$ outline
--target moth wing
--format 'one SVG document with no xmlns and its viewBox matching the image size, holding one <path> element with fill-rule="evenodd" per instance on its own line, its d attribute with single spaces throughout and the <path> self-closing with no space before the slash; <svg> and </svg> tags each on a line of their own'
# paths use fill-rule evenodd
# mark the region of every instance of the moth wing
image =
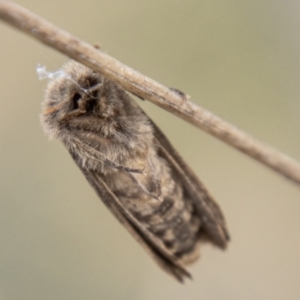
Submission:
<svg viewBox="0 0 300 300">
<path fill-rule="evenodd" d="M 224 217 L 220 208 L 203 184 L 174 148 L 165 135 L 154 122 L 150 120 L 154 128 L 154 135 L 157 143 L 159 154 L 167 160 L 179 179 L 183 184 L 185 191 L 189 195 L 193 202 L 193 204 L 202 222 L 203 230 L 210 241 L 221 248 L 225 249 L 230 238 Z"/>
<path fill-rule="evenodd" d="M 164 244 L 139 223 L 125 207 L 122 204 L 118 198 L 110 189 L 106 184 L 104 176 L 94 171 L 82 169 L 79 164 L 77 164 L 85 176 L 89 183 L 90 183 L 104 203 L 113 214 L 119 221 L 146 250 L 158 264 L 163 269 L 181 282 L 187 277 L 191 278 L 191 276 L 181 264 L 176 259 L 164 245 Z M 76 163 L 76 159 L 74 159 Z"/>
</svg>

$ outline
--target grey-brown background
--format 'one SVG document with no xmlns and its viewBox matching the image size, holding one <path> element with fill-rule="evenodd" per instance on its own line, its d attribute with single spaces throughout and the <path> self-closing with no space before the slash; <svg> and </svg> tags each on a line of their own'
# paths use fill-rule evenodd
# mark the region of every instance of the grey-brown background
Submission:
<svg viewBox="0 0 300 300">
<path fill-rule="evenodd" d="M 130 299 L 300 299 L 300 188 L 250 159 L 148 102 L 142 105 L 161 127 L 218 200 L 226 215 L 233 240 L 225 253 L 208 246 L 203 247 L 201 260 L 191 268 L 195 280 L 180 285 L 161 271 L 142 249 L 108 212 L 71 160 L 66 150 L 57 142 L 50 143 L 40 127 L 38 115 L 46 83 L 38 81 L 35 69 L 39 62 L 51 70 L 56 70 L 68 59 L 1 22 L 0 91 L 1 106 L 0 118 L 0 298 L 5 300 Z M 126 64 L 168 86 L 178 88 L 191 95 L 193 101 L 217 114 L 264 141 L 300 160 L 300 100 L 300 32 L 300 2 L 272 0 L 258 1 L 132 1 L 55 1 L 19 0 L 21 4 L 90 43 L 99 42 L 104 50 Z"/>
</svg>

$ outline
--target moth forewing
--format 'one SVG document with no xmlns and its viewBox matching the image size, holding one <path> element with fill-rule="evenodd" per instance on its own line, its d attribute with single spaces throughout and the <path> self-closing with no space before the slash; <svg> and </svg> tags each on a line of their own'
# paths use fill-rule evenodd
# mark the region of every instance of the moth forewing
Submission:
<svg viewBox="0 0 300 300">
<path fill-rule="evenodd" d="M 202 221 L 202 223 L 211 242 L 224 249 L 225 249 L 230 238 L 230 237 L 225 220 L 221 210 L 218 205 L 203 184 L 174 148 L 166 137 L 156 124 L 152 122 L 153 126 L 155 129 L 154 133 L 158 146 L 161 151 L 164 158 L 169 161 L 172 168 L 177 174 L 194 204 L 197 212 Z"/>
<path fill-rule="evenodd" d="M 198 178 L 187 165 L 160 130 L 139 107 L 133 99 L 117 85 L 101 75 L 74 61 L 71 61 L 65 65 L 60 73 L 65 75 L 53 79 L 48 85 L 41 118 L 44 129 L 49 135 L 62 141 L 89 182 L 106 205 L 115 216 L 144 247 L 162 268 L 180 281 L 190 276 L 183 266 L 196 260 L 199 255 L 199 244 L 201 240 L 207 240 L 222 248 L 226 247 L 229 237 L 224 218 L 220 209 Z"/>
<path fill-rule="evenodd" d="M 76 158 L 72 155 L 75 161 L 84 174 L 86 178 L 107 207 L 119 221 L 132 235 L 145 249 L 164 270 L 181 282 L 187 277 L 191 278 L 191 275 L 186 270 L 183 265 L 176 261 L 176 259 L 161 242 L 139 223 L 135 219 L 128 210 L 126 210 L 114 193 L 109 188 L 99 174 L 82 169 L 76 161 Z"/>
</svg>

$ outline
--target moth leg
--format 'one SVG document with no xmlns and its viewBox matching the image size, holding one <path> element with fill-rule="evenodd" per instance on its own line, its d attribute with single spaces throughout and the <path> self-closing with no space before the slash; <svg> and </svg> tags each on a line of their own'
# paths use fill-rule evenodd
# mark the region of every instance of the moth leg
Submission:
<svg viewBox="0 0 300 300">
<path fill-rule="evenodd" d="M 64 122 L 68 121 L 73 118 L 75 118 L 85 113 L 87 111 L 80 109 L 76 109 L 76 110 L 69 112 L 58 121 L 63 122 Z"/>
<path fill-rule="evenodd" d="M 94 94 L 89 94 L 95 91 L 100 89 L 103 86 L 103 82 L 102 82 L 100 83 L 99 83 L 95 85 L 85 89 L 83 89 L 83 91 L 86 95 L 91 97 L 94 98 L 96 98 L 92 95 Z"/>
<path fill-rule="evenodd" d="M 71 111 L 70 111 L 63 116 L 58 120 L 61 122 L 66 122 L 73 118 L 75 118 L 85 113 L 86 113 L 86 95 L 84 92 L 83 96 L 81 93 L 77 93 L 72 97 L 75 97 L 75 95 L 78 95 L 78 99 L 75 100 L 75 99 L 72 101 L 76 101 L 78 106 L 79 107 L 75 109 Z"/>
<path fill-rule="evenodd" d="M 99 90 L 103 85 L 103 83 L 99 83 L 95 85 L 85 89 L 81 88 L 81 91 L 75 94 L 76 95 L 73 96 L 78 95 L 78 99 L 74 100 L 77 102 L 78 108 L 74 110 L 69 112 L 64 116 L 59 120 L 63 122 L 64 122 L 77 117 L 87 112 L 86 109 L 87 102 L 96 98 L 93 94 L 93 92 Z"/>
</svg>

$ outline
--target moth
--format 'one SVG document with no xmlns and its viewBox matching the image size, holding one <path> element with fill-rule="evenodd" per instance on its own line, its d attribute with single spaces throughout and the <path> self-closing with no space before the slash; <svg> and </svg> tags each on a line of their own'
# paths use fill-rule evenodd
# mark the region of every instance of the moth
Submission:
<svg viewBox="0 0 300 300">
<path fill-rule="evenodd" d="M 191 169 L 180 156 L 163 133 L 129 95 L 120 87 L 102 75 L 74 61 L 70 61 L 64 65 L 61 71 L 62 76 L 57 76 L 49 81 L 42 107 L 41 122 L 46 133 L 52 138 L 60 140 L 68 150 L 77 165 L 103 202 L 120 222 L 157 262 L 161 268 L 182 282 L 187 277 L 192 277 L 186 269 L 187 265 L 197 260 L 199 256 L 199 244 L 206 241 L 224 250 L 229 242 L 229 234 L 221 209 L 207 190 Z"/>
</svg>

